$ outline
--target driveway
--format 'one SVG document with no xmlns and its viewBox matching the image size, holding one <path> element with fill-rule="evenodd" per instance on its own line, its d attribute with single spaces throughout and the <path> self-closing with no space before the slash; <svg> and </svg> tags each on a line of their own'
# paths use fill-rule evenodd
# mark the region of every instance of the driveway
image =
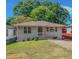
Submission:
<svg viewBox="0 0 79 59">
<path fill-rule="evenodd" d="M 72 49 L 72 41 L 68 41 L 62 40 L 50 40 L 51 42 L 55 42 L 57 44 L 62 46 L 63 47 L 70 49 Z"/>
</svg>

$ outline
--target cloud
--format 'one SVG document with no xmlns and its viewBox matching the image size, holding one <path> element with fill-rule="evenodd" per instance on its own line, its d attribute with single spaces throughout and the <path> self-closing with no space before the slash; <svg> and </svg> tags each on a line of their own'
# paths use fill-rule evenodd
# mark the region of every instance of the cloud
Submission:
<svg viewBox="0 0 79 59">
<path fill-rule="evenodd" d="M 70 15 L 72 15 L 72 8 L 67 6 L 62 6 L 62 7 L 67 9 L 68 10 Z"/>
</svg>

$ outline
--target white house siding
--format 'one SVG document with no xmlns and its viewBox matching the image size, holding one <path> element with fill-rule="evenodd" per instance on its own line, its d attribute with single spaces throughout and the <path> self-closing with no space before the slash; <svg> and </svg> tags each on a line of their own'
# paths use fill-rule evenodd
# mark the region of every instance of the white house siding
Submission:
<svg viewBox="0 0 79 59">
<path fill-rule="evenodd" d="M 46 33 L 45 29 L 47 28 L 43 27 L 42 27 L 42 36 L 38 36 L 38 34 L 36 35 L 40 38 L 45 38 L 46 36 L 45 37 Z M 37 30 L 36 32 L 38 33 L 38 26 L 37 28 L 36 26 Z"/>
<path fill-rule="evenodd" d="M 62 27 L 58 27 L 57 35 L 58 39 L 62 39 L 62 33 L 63 35 L 62 31 Z"/>
<path fill-rule="evenodd" d="M 47 32 L 46 30 L 46 37 L 49 38 L 57 37 L 59 39 L 63 38 L 62 37 L 62 28 L 57 28 L 57 33 L 56 31 L 50 32 L 51 31 Z"/>
<path fill-rule="evenodd" d="M 17 41 L 19 41 L 23 39 L 23 34 L 24 36 L 23 31 L 23 27 L 17 27 Z"/>
<path fill-rule="evenodd" d="M 22 27 L 18 27 L 17 30 L 17 41 L 21 41 L 26 40 L 29 38 L 31 39 L 35 37 L 37 37 L 38 32 L 37 31 L 37 27 L 31 27 L 31 33 L 24 33 L 24 28 Z"/>
<path fill-rule="evenodd" d="M 7 45 L 9 43 L 15 42 L 17 38 L 16 35 L 16 30 L 15 32 L 15 36 L 14 33 L 14 29 L 15 31 L 14 27 L 10 26 L 6 26 L 6 41 Z"/>
<path fill-rule="evenodd" d="M 57 33 L 55 32 L 47 32 L 46 35 L 47 38 L 52 38 L 57 36 Z"/>
<path fill-rule="evenodd" d="M 29 38 L 31 39 L 35 37 L 38 37 L 38 27 L 31 27 L 31 33 L 26 33 L 25 35 L 24 31 L 24 27 L 18 27 L 17 30 L 17 41 L 21 41 L 26 40 Z M 46 31 L 46 27 L 42 27 L 43 29 L 43 36 L 42 34 L 41 38 L 52 38 L 57 36 L 58 39 L 61 39 L 62 37 L 62 28 L 57 28 L 57 32 L 53 31 L 55 32 L 48 32 Z"/>
<path fill-rule="evenodd" d="M 13 34 L 14 30 L 13 28 L 6 28 L 7 31 L 8 29 L 8 36 L 6 36 L 6 40 L 8 40 L 12 38 L 15 38 L 17 36 Z"/>
</svg>

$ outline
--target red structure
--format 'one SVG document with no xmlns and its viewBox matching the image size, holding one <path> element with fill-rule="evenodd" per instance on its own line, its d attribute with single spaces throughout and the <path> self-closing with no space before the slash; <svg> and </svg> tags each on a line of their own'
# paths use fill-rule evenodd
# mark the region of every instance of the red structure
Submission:
<svg viewBox="0 0 79 59">
<path fill-rule="evenodd" d="M 66 33 L 67 31 L 66 27 L 62 28 L 62 33 Z"/>
<path fill-rule="evenodd" d="M 62 35 L 62 39 L 67 38 L 72 38 L 72 34 L 66 34 L 68 33 Z"/>
</svg>

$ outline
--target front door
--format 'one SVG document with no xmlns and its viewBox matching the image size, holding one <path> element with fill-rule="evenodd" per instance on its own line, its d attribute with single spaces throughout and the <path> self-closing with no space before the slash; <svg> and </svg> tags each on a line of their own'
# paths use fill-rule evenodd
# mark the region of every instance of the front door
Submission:
<svg viewBox="0 0 79 59">
<path fill-rule="evenodd" d="M 43 28 L 42 27 L 38 27 L 38 36 L 41 37 L 43 36 Z"/>
</svg>

